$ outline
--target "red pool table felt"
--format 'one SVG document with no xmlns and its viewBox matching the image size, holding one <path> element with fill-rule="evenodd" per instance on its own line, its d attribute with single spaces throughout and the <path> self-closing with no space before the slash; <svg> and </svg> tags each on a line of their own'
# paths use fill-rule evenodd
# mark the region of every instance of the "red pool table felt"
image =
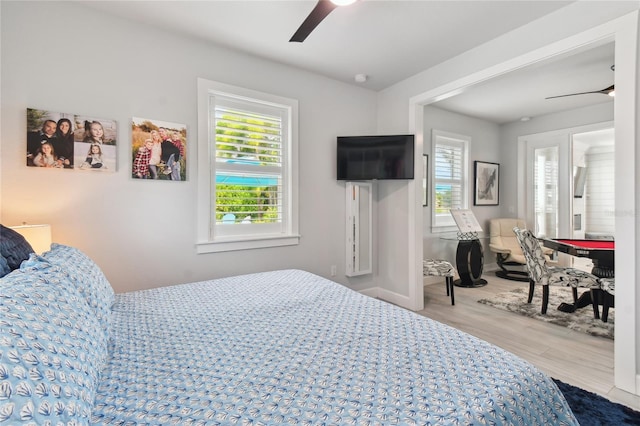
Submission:
<svg viewBox="0 0 640 426">
<path fill-rule="evenodd" d="M 562 244 L 571 245 L 578 248 L 590 249 L 594 249 L 615 250 L 615 241 L 599 240 L 588 240 L 566 239 L 556 239 L 557 242 Z"/>
</svg>

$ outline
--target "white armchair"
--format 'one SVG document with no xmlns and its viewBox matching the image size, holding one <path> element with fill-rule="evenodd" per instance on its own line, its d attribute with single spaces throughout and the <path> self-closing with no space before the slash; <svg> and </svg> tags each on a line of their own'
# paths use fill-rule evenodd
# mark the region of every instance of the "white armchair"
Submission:
<svg viewBox="0 0 640 426">
<path fill-rule="evenodd" d="M 529 276 L 526 270 L 526 260 L 513 229 L 515 227 L 522 229 L 526 228 L 525 221 L 521 219 L 509 218 L 498 218 L 490 220 L 490 237 L 489 246 L 490 250 L 496 254 L 496 261 L 501 270 L 496 271 L 496 276 L 506 279 L 527 282 L 529 281 Z M 507 266 L 513 267 L 507 270 Z"/>
</svg>

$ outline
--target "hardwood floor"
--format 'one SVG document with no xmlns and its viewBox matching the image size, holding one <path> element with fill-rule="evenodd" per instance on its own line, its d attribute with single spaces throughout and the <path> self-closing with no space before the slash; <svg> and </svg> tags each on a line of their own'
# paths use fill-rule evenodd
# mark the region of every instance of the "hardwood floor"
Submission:
<svg viewBox="0 0 640 426">
<path fill-rule="evenodd" d="M 589 335 L 560 326 L 533 319 L 478 303 L 476 301 L 496 293 L 512 290 L 519 286 L 528 286 L 528 283 L 506 280 L 496 277 L 492 271 L 484 273 L 483 278 L 489 282 L 486 286 L 477 288 L 455 287 L 455 306 L 450 305 L 450 299 L 447 295 L 444 280 L 436 284 L 425 285 L 425 308 L 418 313 L 466 332 L 494 344 L 527 360 L 552 377 L 581 388 L 601 395 L 612 401 L 620 403 L 640 411 L 640 397 L 628 393 L 615 388 L 613 366 L 614 340 Z"/>
</svg>

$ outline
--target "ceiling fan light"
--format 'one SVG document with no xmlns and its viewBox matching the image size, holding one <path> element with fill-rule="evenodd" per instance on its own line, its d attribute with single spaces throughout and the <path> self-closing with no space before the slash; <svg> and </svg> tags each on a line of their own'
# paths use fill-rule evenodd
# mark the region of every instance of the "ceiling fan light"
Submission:
<svg viewBox="0 0 640 426">
<path fill-rule="evenodd" d="M 349 5 L 355 2 L 357 0 L 329 0 L 333 3 L 338 6 L 344 6 Z"/>
<path fill-rule="evenodd" d="M 608 96 L 613 97 L 615 97 L 615 90 L 613 90 L 609 92 L 608 95 Z"/>
</svg>

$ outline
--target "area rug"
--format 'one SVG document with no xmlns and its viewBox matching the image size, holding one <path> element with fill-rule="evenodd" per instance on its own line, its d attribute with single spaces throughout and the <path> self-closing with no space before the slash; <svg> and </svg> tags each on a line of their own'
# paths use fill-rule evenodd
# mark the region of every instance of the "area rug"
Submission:
<svg viewBox="0 0 640 426">
<path fill-rule="evenodd" d="M 528 292 L 528 285 L 506 292 L 495 294 L 490 298 L 480 299 L 478 302 L 500 309 L 520 314 L 528 317 L 566 327 L 573 330 L 597 336 L 614 339 L 615 309 L 610 309 L 607 323 L 605 323 L 598 319 L 594 319 L 591 305 L 579 309 L 572 313 L 561 312 L 557 308 L 562 302 L 573 303 L 571 288 L 567 287 L 550 286 L 550 292 L 548 308 L 546 316 L 540 313 L 542 304 L 542 289 L 537 287 L 531 304 L 526 303 Z"/>
<path fill-rule="evenodd" d="M 640 425 L 640 412 L 635 411 L 623 405 L 612 402 L 601 396 L 563 382 L 559 380 L 553 379 L 556 384 L 564 396 L 581 426 L 634 425 Z"/>
</svg>

